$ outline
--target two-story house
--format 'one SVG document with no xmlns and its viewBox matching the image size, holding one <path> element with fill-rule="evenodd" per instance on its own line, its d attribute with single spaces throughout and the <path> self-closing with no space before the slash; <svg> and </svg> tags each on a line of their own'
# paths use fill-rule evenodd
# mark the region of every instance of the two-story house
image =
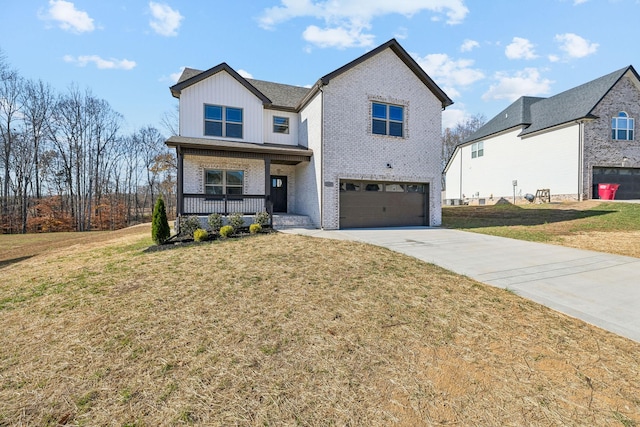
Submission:
<svg viewBox="0 0 640 427">
<path fill-rule="evenodd" d="M 396 40 L 393 39 L 323 77 L 310 88 L 300 87 L 244 78 L 225 62 L 205 71 L 186 69 L 176 85 L 171 87 L 171 94 L 179 100 L 180 135 L 171 137 L 166 143 L 177 150 L 178 215 L 205 215 L 215 212 L 221 213 L 240 212 L 251 214 L 265 210 L 274 214 L 274 225 L 281 214 L 306 215 L 314 227 L 327 229 L 392 226 L 439 225 L 441 221 L 441 110 L 453 103 Z"/>
<path fill-rule="evenodd" d="M 446 183 L 445 197 L 449 202 L 462 199 L 497 200 L 502 197 L 509 199 L 518 198 L 528 193 L 536 194 L 538 190 L 549 190 L 552 200 L 581 200 L 599 197 L 599 185 L 618 184 L 615 199 L 640 199 L 640 143 L 635 133 L 635 121 L 640 115 L 640 80 L 635 68 L 629 66 L 548 98 L 532 97 L 521 97 L 490 120 L 456 148 L 445 169 Z"/>
</svg>

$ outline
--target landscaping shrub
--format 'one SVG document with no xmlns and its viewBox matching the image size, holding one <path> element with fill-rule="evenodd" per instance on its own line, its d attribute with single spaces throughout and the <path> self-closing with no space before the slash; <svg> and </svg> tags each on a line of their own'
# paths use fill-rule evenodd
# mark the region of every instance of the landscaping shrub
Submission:
<svg viewBox="0 0 640 427">
<path fill-rule="evenodd" d="M 223 224 L 223 220 L 222 215 L 221 215 L 217 213 L 213 213 L 208 216 L 207 221 L 209 226 L 213 232 L 218 232 L 222 226 Z"/>
<path fill-rule="evenodd" d="M 219 232 L 221 236 L 225 238 L 231 236 L 234 232 L 235 231 L 233 226 L 229 225 L 224 225 L 226 226 L 221 227 Z"/>
<path fill-rule="evenodd" d="M 153 241 L 157 244 L 161 244 L 165 242 L 170 236 L 170 229 L 167 218 L 165 205 L 162 197 L 160 196 L 157 200 L 154 209 L 152 219 L 152 237 Z"/>
<path fill-rule="evenodd" d="M 261 225 L 263 227 L 269 224 L 270 220 L 270 216 L 268 212 L 264 211 L 260 212 L 256 212 L 254 219 L 254 223 L 257 224 Z"/>
<path fill-rule="evenodd" d="M 205 241 L 208 239 L 209 235 L 207 231 L 201 228 L 199 228 L 195 230 L 193 235 L 196 242 L 200 242 Z"/>
<path fill-rule="evenodd" d="M 261 230 L 262 232 L 262 225 L 258 223 L 254 223 L 250 225 L 249 230 L 251 234 L 255 234 L 260 232 Z"/>
<path fill-rule="evenodd" d="M 230 215 L 229 215 L 228 219 L 229 225 L 230 225 L 235 229 L 233 230 L 238 230 L 244 227 L 244 216 L 241 212 L 237 212 Z"/>
<path fill-rule="evenodd" d="M 184 236 L 193 237 L 196 229 L 200 228 L 201 225 L 198 216 L 189 216 L 187 217 L 180 217 L 180 234 Z"/>
</svg>

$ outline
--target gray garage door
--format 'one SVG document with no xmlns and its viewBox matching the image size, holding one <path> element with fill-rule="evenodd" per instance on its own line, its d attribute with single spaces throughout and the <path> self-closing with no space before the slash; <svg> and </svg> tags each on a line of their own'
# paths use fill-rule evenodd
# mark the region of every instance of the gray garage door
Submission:
<svg viewBox="0 0 640 427">
<path fill-rule="evenodd" d="M 598 198 L 598 184 L 603 183 L 616 184 L 620 185 L 615 195 L 615 199 L 621 200 L 640 199 L 640 168 L 633 168 L 593 167 L 593 198 Z"/>
<path fill-rule="evenodd" d="M 397 226 L 419 226 L 428 225 L 428 184 L 341 180 L 340 185 L 340 228 L 384 227 Z"/>
</svg>

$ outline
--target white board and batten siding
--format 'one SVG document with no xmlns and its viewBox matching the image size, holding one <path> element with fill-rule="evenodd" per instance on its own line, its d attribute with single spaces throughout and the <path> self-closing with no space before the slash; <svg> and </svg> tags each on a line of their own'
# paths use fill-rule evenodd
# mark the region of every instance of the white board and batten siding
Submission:
<svg viewBox="0 0 640 427">
<path fill-rule="evenodd" d="M 298 145 L 298 114 L 294 113 L 268 109 L 264 109 L 264 142 L 266 143 L 296 146 Z M 281 133 L 275 133 L 273 129 L 273 117 L 282 117 L 289 118 L 289 134 Z"/>
<path fill-rule="evenodd" d="M 483 143 L 483 156 L 472 158 L 472 144 L 463 146 L 458 149 L 446 172 L 446 184 L 445 199 L 513 197 L 513 182 L 517 180 L 516 195 L 521 196 L 528 193 L 535 194 L 537 189 L 549 189 L 552 195 L 577 195 L 579 187 L 579 125 L 575 124 L 559 129 L 525 138 L 517 137 L 522 130 L 518 129 L 500 135 L 485 139 Z"/>
<path fill-rule="evenodd" d="M 204 134 L 204 104 L 241 108 L 243 112 L 243 139 L 223 138 L 232 141 L 241 141 L 253 143 L 264 143 L 263 123 L 264 119 L 264 111 L 262 101 L 235 79 L 224 71 L 222 71 L 183 89 L 180 101 L 180 134 L 185 137 L 206 138 Z"/>
</svg>

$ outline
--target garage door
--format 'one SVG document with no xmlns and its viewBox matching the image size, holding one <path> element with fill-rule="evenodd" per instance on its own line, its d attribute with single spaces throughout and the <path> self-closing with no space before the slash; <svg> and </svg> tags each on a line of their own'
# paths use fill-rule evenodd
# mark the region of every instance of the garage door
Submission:
<svg viewBox="0 0 640 427">
<path fill-rule="evenodd" d="M 340 183 L 340 228 L 384 227 L 397 226 L 419 226 L 428 225 L 428 184 L 414 183 L 380 182 L 343 180 Z"/>
<path fill-rule="evenodd" d="M 593 167 L 593 198 L 598 198 L 598 184 L 603 183 L 616 184 L 620 185 L 615 195 L 615 199 L 623 200 L 636 199 L 640 199 L 640 168 L 613 168 Z"/>
</svg>

